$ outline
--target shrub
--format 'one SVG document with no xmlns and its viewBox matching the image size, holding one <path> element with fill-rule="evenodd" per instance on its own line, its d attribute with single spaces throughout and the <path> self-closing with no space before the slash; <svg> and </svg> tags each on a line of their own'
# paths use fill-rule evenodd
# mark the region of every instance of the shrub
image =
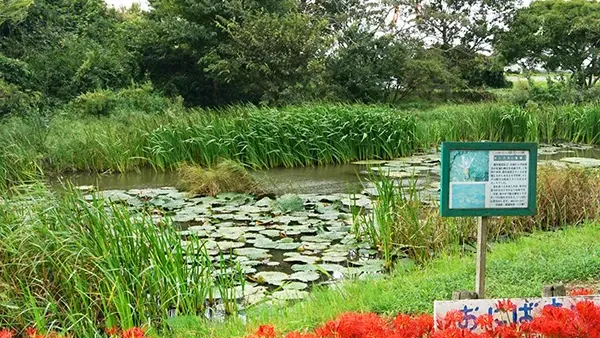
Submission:
<svg viewBox="0 0 600 338">
<path fill-rule="evenodd" d="M 97 116 L 104 116 L 111 115 L 117 112 L 132 112 L 157 113 L 162 112 L 170 108 L 182 108 L 183 104 L 181 99 L 173 100 L 163 96 L 159 93 L 155 92 L 150 84 L 145 84 L 141 86 L 135 86 L 117 91 L 102 89 L 82 94 L 67 104 L 66 108 L 79 114 Z"/>
<path fill-rule="evenodd" d="M 203 168 L 198 165 L 181 165 L 178 171 L 179 181 L 179 185 L 182 189 L 186 190 L 195 195 L 206 195 L 215 196 L 222 192 L 259 193 L 260 189 L 256 180 L 241 164 L 229 160 L 225 160 L 220 162 L 211 168 Z"/>
</svg>

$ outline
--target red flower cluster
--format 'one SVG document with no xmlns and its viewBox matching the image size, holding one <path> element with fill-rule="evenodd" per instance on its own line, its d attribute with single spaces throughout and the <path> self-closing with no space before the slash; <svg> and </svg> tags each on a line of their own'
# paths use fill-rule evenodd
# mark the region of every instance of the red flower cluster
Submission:
<svg viewBox="0 0 600 338">
<path fill-rule="evenodd" d="M 357 313 L 346 313 L 311 332 L 293 332 L 286 335 L 278 335 L 273 326 L 267 325 L 259 327 L 257 332 L 245 338 L 275 338 L 279 337 L 290 338 L 600 338 L 600 306 L 590 301 L 582 301 L 575 304 L 571 309 L 548 306 L 544 307 L 540 315 L 536 317 L 530 322 L 513 323 L 507 324 L 494 318 L 490 315 L 484 315 L 477 318 L 477 325 L 480 330 L 476 332 L 459 328 L 459 324 L 465 319 L 463 313 L 458 311 L 448 313 L 445 317 L 437 322 L 437 330 L 434 330 L 434 319 L 431 315 L 411 316 L 400 314 L 394 320 L 389 320 L 372 313 L 361 314 Z M 514 304 L 509 301 L 502 301 L 497 306 L 499 312 L 506 315 L 514 309 Z"/>
<path fill-rule="evenodd" d="M 569 295 L 572 296 L 586 296 L 593 295 L 595 294 L 595 290 L 587 288 L 577 288 L 579 289 L 574 289 L 569 292 Z"/>
<path fill-rule="evenodd" d="M 114 337 L 125 338 L 147 338 L 143 329 L 136 327 L 130 328 L 125 330 L 121 330 L 115 327 L 110 327 L 112 328 L 106 328 L 105 331 L 108 336 L 112 338 Z"/>
</svg>

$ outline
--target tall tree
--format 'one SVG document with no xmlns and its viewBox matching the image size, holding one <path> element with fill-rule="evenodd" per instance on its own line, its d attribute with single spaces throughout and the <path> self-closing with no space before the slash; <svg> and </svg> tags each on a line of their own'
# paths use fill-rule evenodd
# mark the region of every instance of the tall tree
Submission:
<svg viewBox="0 0 600 338">
<path fill-rule="evenodd" d="M 595 85 L 600 78 L 600 3 L 596 1 L 580 0 L 547 0 L 533 2 L 530 6 L 519 10 L 513 20 L 509 22 L 507 31 L 501 35 L 498 46 L 505 58 L 510 62 L 519 62 L 526 66 L 536 64 L 543 65 L 548 71 L 561 70 L 570 71 L 573 82 L 582 87 L 589 87 Z"/>
</svg>

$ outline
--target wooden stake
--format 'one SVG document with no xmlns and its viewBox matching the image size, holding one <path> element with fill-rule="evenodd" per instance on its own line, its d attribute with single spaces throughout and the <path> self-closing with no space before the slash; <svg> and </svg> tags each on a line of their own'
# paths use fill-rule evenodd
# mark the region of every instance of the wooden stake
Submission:
<svg viewBox="0 0 600 338">
<path fill-rule="evenodd" d="M 475 291 L 477 294 L 479 299 L 485 299 L 485 276 L 486 260 L 488 223 L 489 217 L 479 217 L 478 222 L 477 250 L 476 275 L 476 286 Z"/>
</svg>

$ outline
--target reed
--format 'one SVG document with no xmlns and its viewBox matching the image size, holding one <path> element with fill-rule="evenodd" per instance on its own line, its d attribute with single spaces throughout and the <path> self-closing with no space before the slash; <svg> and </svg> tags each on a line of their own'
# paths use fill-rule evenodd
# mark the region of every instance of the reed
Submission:
<svg viewBox="0 0 600 338">
<path fill-rule="evenodd" d="M 0 204 L 0 291 L 0 327 L 22 328 L 32 326 L 45 330 L 69 333 L 76 333 L 76 337 L 95 337 L 103 327 L 123 327 L 144 326 L 161 330 L 166 329 L 165 319 L 175 315 L 203 315 L 209 305 L 210 295 L 215 287 L 230 295 L 224 298 L 225 307 L 233 312 L 237 309 L 235 292 L 232 286 L 243 282 L 242 273 L 224 278 L 215 278 L 226 265 L 236 267 L 223 260 L 214 264 L 202 241 L 196 238 L 188 238 L 184 244 L 174 226 L 168 222 L 156 225 L 149 215 L 131 215 L 125 207 L 98 200 L 88 203 L 73 191 L 54 195 L 42 186 L 26 186 L 18 193 Z"/>
</svg>

